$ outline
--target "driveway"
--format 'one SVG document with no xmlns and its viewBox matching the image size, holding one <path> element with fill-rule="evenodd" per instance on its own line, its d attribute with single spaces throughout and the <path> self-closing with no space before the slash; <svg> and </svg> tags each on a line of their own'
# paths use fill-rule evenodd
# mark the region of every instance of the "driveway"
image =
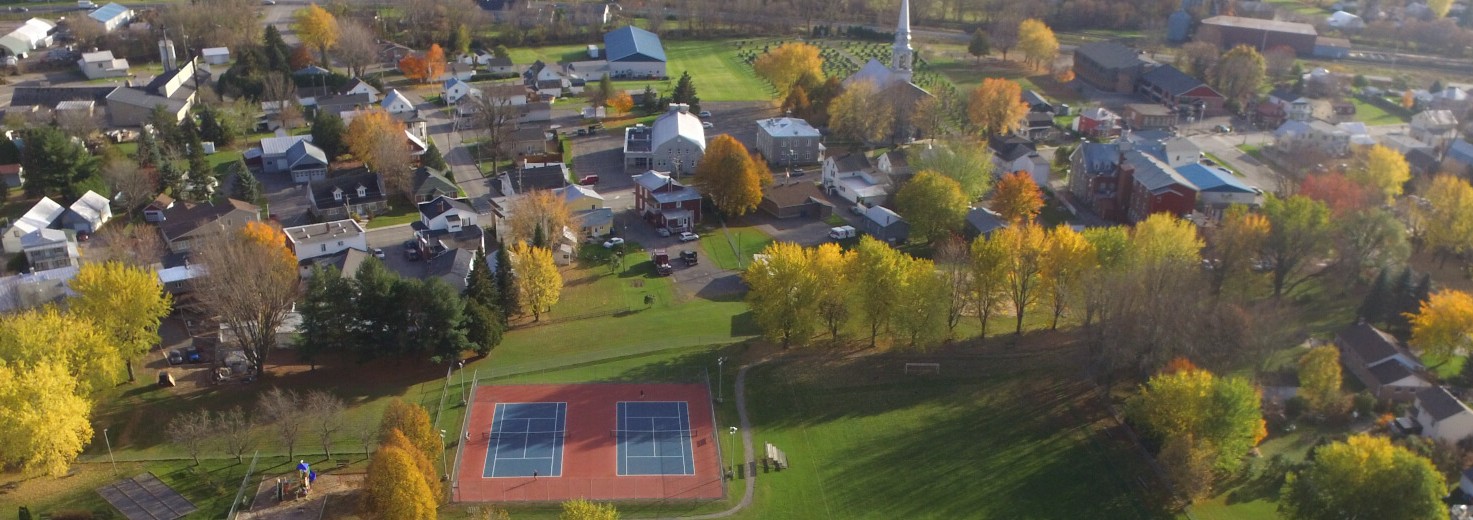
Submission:
<svg viewBox="0 0 1473 520">
<path fill-rule="evenodd" d="M 289 227 L 309 224 L 312 220 L 308 195 L 307 185 L 293 183 L 288 174 L 268 174 L 253 172 L 262 185 L 262 191 L 268 203 L 267 209 L 270 215 L 277 217 L 283 227 Z"/>
<path fill-rule="evenodd" d="M 1242 143 L 1264 145 L 1272 142 L 1272 135 L 1267 132 L 1248 132 L 1240 134 L 1201 134 L 1188 137 L 1190 141 L 1206 152 L 1224 161 L 1228 167 L 1240 173 L 1247 184 L 1261 189 L 1267 192 L 1275 192 L 1279 186 L 1279 175 L 1272 168 L 1237 148 Z"/>
<path fill-rule="evenodd" d="M 739 297 L 745 290 L 738 272 L 722 270 L 710 259 L 710 253 L 703 248 L 700 242 L 683 243 L 676 237 L 660 237 L 652 226 L 642 220 L 631 210 L 616 212 L 615 227 L 616 233 L 630 242 L 638 243 L 646 250 L 645 254 L 661 249 L 669 254 L 673 271 L 671 276 L 675 283 L 677 296 L 683 300 L 697 297 L 715 300 L 727 300 Z M 692 250 L 697 252 L 699 263 L 695 266 L 687 266 L 679 257 L 682 250 Z M 642 262 L 645 258 L 630 258 L 626 265 Z"/>
</svg>

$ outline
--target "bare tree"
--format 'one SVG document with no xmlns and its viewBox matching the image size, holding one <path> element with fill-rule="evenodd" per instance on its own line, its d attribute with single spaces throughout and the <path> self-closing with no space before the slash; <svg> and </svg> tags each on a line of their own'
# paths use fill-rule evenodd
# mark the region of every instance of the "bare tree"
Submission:
<svg viewBox="0 0 1473 520">
<path fill-rule="evenodd" d="M 313 423 L 312 427 L 321 440 L 326 458 L 331 458 L 332 439 L 334 435 L 344 427 L 343 414 L 345 404 L 341 399 L 327 392 L 319 390 L 313 390 L 306 395 L 305 404 L 306 412 L 311 418 Z"/>
<path fill-rule="evenodd" d="M 477 147 L 477 155 L 483 159 L 489 158 L 493 164 L 500 160 L 511 140 L 510 135 L 514 129 L 518 115 L 517 110 L 512 106 L 510 97 L 488 94 L 470 97 L 473 109 L 470 123 L 473 127 L 482 131 L 484 139 Z"/>
<path fill-rule="evenodd" d="M 303 407 L 303 400 L 295 391 L 283 390 L 278 387 L 273 387 L 260 396 L 258 403 L 258 415 L 263 421 L 273 425 L 279 439 L 285 446 L 288 451 L 288 458 L 295 458 L 294 447 L 307 423 L 307 415 Z"/>
<path fill-rule="evenodd" d="M 379 431 L 380 427 L 378 421 L 368 420 L 359 420 L 348 425 L 350 435 L 352 439 L 360 443 L 363 453 L 367 454 L 371 452 L 374 445 L 378 440 L 380 435 Z"/>
<path fill-rule="evenodd" d="M 108 33 L 102 24 L 88 16 L 74 16 L 68 18 L 65 23 L 79 47 L 86 51 L 98 46 L 99 41 Z"/>
<path fill-rule="evenodd" d="M 959 238 L 954 238 L 940 244 L 935 255 L 936 267 L 946 285 L 948 338 L 954 337 L 956 327 L 960 322 L 965 312 L 976 306 L 969 269 L 970 251 L 967 242 Z"/>
<path fill-rule="evenodd" d="M 407 200 L 413 200 L 414 193 L 413 178 L 413 166 L 411 157 L 408 151 L 407 137 L 401 133 L 388 133 L 376 135 L 374 147 L 377 151 L 373 154 L 378 172 L 383 177 L 386 187 L 390 192 L 402 196 Z"/>
<path fill-rule="evenodd" d="M 378 47 L 376 36 L 371 28 L 352 20 L 340 20 L 338 40 L 335 45 L 335 57 L 345 65 L 353 76 L 360 77 L 365 74 L 367 66 L 377 61 Z"/>
<path fill-rule="evenodd" d="M 208 270 L 209 275 L 195 281 L 195 298 L 202 308 L 230 327 L 258 374 L 264 374 L 266 356 L 276 345 L 277 329 L 299 293 L 299 275 L 294 262 L 281 257 L 290 253 L 277 243 L 264 243 L 241 232 L 224 229 L 191 243 L 192 257 Z"/>
<path fill-rule="evenodd" d="M 105 163 L 101 169 L 101 174 L 104 180 L 112 190 L 120 196 L 119 202 L 129 213 L 150 201 L 158 192 L 158 181 L 155 173 L 141 171 L 137 163 L 129 158 L 116 158 Z"/>
<path fill-rule="evenodd" d="M 171 443 L 181 447 L 190 455 L 196 465 L 199 465 L 199 455 L 213 432 L 213 424 L 210 413 L 205 409 L 192 412 L 186 412 L 175 416 L 166 427 L 166 431 Z"/>
<path fill-rule="evenodd" d="M 164 245 L 155 228 L 151 226 L 136 224 L 132 225 L 116 224 L 102 229 L 95 238 L 93 250 L 102 252 L 93 259 L 104 261 L 116 261 L 135 266 L 146 267 L 162 261 L 164 254 Z"/>
<path fill-rule="evenodd" d="M 255 446 L 255 440 L 249 419 L 241 407 L 236 406 L 225 412 L 219 412 L 215 419 L 215 426 L 227 454 L 234 456 L 238 462 L 243 462 L 243 454 Z"/>
<path fill-rule="evenodd" d="M 160 23 L 169 29 L 170 35 L 181 39 L 180 43 L 190 49 L 200 49 L 221 46 L 235 48 L 257 42 L 262 33 L 259 18 L 261 2 L 254 0 L 197 0 L 192 2 L 171 5 L 162 9 L 159 15 Z M 228 16 L 221 15 L 229 12 Z"/>
</svg>

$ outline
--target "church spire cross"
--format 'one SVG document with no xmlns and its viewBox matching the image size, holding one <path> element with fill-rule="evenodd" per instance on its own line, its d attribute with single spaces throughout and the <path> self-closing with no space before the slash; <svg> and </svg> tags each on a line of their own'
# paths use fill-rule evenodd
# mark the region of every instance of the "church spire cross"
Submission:
<svg viewBox="0 0 1473 520">
<path fill-rule="evenodd" d="M 913 50 L 910 44 L 911 37 L 910 32 L 910 0 L 902 0 L 893 48 L 891 69 L 898 74 L 904 74 L 908 76 L 912 71 L 913 63 Z M 904 78 L 909 82 L 909 77 Z"/>
</svg>

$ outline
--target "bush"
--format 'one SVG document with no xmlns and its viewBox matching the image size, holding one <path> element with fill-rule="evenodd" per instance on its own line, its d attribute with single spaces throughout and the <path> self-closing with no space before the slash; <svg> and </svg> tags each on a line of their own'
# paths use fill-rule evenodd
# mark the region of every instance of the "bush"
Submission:
<svg viewBox="0 0 1473 520">
<path fill-rule="evenodd" d="M 1356 413 L 1358 417 L 1368 417 L 1374 414 L 1377 403 L 1377 399 L 1367 391 L 1363 391 L 1354 395 L 1352 401 L 1352 410 Z"/>
<path fill-rule="evenodd" d="M 1295 396 L 1285 401 L 1284 414 L 1288 420 L 1292 421 L 1300 417 L 1307 408 L 1307 402 L 1302 396 Z"/>
</svg>

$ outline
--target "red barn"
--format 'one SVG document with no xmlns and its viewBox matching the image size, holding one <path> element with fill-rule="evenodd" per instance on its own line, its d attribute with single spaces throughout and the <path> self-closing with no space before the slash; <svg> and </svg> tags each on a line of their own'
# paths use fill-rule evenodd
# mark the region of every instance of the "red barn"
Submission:
<svg viewBox="0 0 1473 520">
<path fill-rule="evenodd" d="M 1127 151 L 1124 155 L 1121 167 L 1123 174 L 1119 176 L 1122 185 L 1121 192 L 1128 193 L 1127 216 L 1128 223 L 1138 223 L 1154 213 L 1168 213 L 1178 216 L 1190 214 L 1194 210 L 1198 189 L 1173 168 L 1152 155 L 1136 151 Z"/>
<path fill-rule="evenodd" d="M 634 178 L 635 186 L 635 209 L 638 214 L 657 228 L 663 228 L 675 233 L 692 230 L 701 217 L 701 196 L 695 189 L 685 186 L 670 178 L 668 174 L 651 170 Z"/>
</svg>

